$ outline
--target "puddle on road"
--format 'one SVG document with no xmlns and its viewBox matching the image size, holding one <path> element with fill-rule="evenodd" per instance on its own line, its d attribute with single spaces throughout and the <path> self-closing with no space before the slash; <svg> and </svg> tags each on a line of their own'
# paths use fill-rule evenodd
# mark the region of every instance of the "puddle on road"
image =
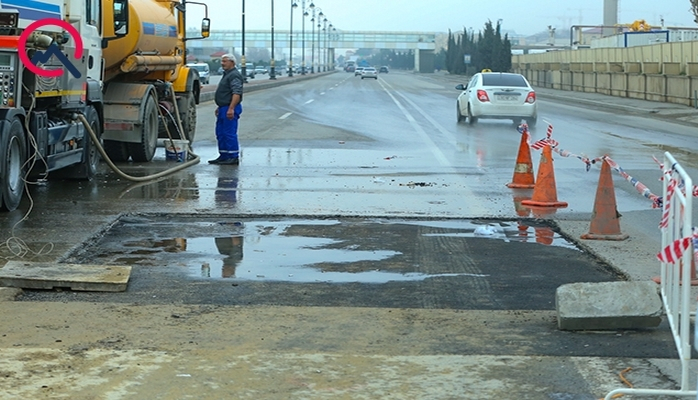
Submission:
<svg viewBox="0 0 698 400">
<path fill-rule="evenodd" d="M 148 268 L 166 268 L 193 278 L 220 278 L 264 281 L 356 283 L 383 283 L 391 281 L 419 281 L 431 278 L 462 276 L 479 279 L 489 276 L 470 263 L 470 254 L 483 247 L 481 240 L 501 242 L 501 246 L 512 246 L 506 243 L 529 243 L 533 246 L 548 245 L 579 251 L 576 247 L 562 238 L 549 227 L 533 221 L 451 220 L 357 219 L 277 220 L 201 220 L 145 217 L 123 220 L 108 232 L 89 256 L 106 263 L 126 264 Z M 507 252 L 507 247 L 502 247 L 502 252 Z"/>
</svg>

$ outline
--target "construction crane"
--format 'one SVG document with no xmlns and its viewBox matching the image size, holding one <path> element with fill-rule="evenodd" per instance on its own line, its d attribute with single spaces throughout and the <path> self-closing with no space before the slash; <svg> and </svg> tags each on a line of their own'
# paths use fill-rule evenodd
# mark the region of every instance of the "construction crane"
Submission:
<svg viewBox="0 0 698 400">
<path fill-rule="evenodd" d="M 635 20 L 633 23 L 626 25 L 632 32 L 646 32 L 652 30 L 653 27 L 647 23 L 644 19 L 639 19 L 641 20 Z"/>
</svg>

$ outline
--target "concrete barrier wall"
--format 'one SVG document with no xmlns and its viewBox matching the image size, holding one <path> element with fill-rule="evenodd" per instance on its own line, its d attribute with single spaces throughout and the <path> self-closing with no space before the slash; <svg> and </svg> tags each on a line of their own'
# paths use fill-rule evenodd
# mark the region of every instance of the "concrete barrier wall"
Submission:
<svg viewBox="0 0 698 400">
<path fill-rule="evenodd" d="M 679 43 L 667 43 L 627 48 L 608 48 L 556 51 L 547 53 L 512 56 L 512 70 L 526 76 L 533 86 L 575 91 L 599 93 L 614 96 L 682 104 L 695 107 L 694 100 L 698 95 L 698 41 Z"/>
<path fill-rule="evenodd" d="M 267 76 L 262 76 L 254 80 L 250 79 L 247 84 L 244 85 L 244 93 L 248 93 L 252 92 L 276 87 L 289 84 L 303 80 L 311 79 L 325 75 L 336 73 L 336 69 L 331 71 L 323 72 L 319 72 L 311 74 L 302 75 L 298 74 L 288 78 L 284 75 L 277 75 L 280 77 L 275 80 L 269 80 Z M 214 100 L 216 87 L 213 85 L 209 85 L 203 89 L 200 95 L 200 103 Z"/>
</svg>

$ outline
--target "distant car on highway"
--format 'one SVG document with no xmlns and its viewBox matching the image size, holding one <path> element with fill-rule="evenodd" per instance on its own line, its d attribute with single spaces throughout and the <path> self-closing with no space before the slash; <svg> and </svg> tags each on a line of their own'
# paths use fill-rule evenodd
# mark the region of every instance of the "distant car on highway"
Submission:
<svg viewBox="0 0 698 400">
<path fill-rule="evenodd" d="M 386 66 L 381 66 L 379 70 L 380 73 L 389 73 L 389 68 Z"/>
<path fill-rule="evenodd" d="M 255 69 L 255 67 L 253 63 L 246 63 L 245 66 L 245 71 L 248 78 L 254 79 L 256 74 Z"/>
<path fill-rule="evenodd" d="M 462 122 L 466 120 L 470 124 L 476 123 L 478 119 L 512 119 L 517 125 L 523 118 L 531 128 L 537 121 L 537 102 L 535 91 L 523 75 L 513 73 L 481 72 L 474 75 L 467 85 L 459 84 L 455 88 L 462 91 L 457 100 L 457 121 Z"/>
<path fill-rule="evenodd" d="M 262 75 L 267 73 L 267 69 L 266 68 L 261 66 L 256 66 L 254 70 L 255 74 L 259 74 Z"/>
<path fill-rule="evenodd" d="M 208 64 L 204 63 L 188 63 L 187 66 L 198 71 L 200 79 L 201 84 L 209 84 L 210 71 L 209 66 Z"/>
<path fill-rule="evenodd" d="M 371 67 L 366 67 L 362 69 L 361 77 L 362 81 L 365 78 L 373 78 L 377 80 L 378 78 L 378 73 L 376 69 Z"/>
<path fill-rule="evenodd" d="M 364 67 L 356 67 L 354 72 L 354 76 L 360 76 Z"/>
</svg>

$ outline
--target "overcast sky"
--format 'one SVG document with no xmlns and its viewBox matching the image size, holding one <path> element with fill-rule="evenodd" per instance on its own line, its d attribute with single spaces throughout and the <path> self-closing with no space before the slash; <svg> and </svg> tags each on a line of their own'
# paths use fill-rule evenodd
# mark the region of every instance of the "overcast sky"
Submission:
<svg viewBox="0 0 698 400">
<path fill-rule="evenodd" d="M 546 30 L 549 24 L 560 29 L 575 25 L 598 25 L 603 23 L 603 0 L 433 0 L 429 1 L 411 0 L 316 0 L 316 13 L 320 9 L 338 30 L 379 31 L 433 31 L 438 32 L 457 31 L 471 27 L 479 32 L 489 19 L 494 23 L 501 18 L 503 30 L 513 30 L 520 34 L 531 34 Z M 653 25 L 659 25 L 662 16 L 666 26 L 698 27 L 690 10 L 690 0 L 618 0 L 618 23 L 630 23 L 641 18 Z M 212 30 L 241 30 L 242 0 L 196 0 L 208 4 Z M 245 0 L 245 29 L 271 29 L 271 0 Z M 274 0 L 274 29 L 289 30 L 291 0 Z M 187 23 L 191 27 L 197 27 L 203 14 L 191 4 Z M 301 29 L 301 16 L 302 0 L 296 0 L 298 7 L 294 13 L 293 30 Z M 307 31 L 313 29 L 308 16 L 305 25 Z M 305 1 L 306 8 L 310 7 L 311 1 Z"/>
</svg>

